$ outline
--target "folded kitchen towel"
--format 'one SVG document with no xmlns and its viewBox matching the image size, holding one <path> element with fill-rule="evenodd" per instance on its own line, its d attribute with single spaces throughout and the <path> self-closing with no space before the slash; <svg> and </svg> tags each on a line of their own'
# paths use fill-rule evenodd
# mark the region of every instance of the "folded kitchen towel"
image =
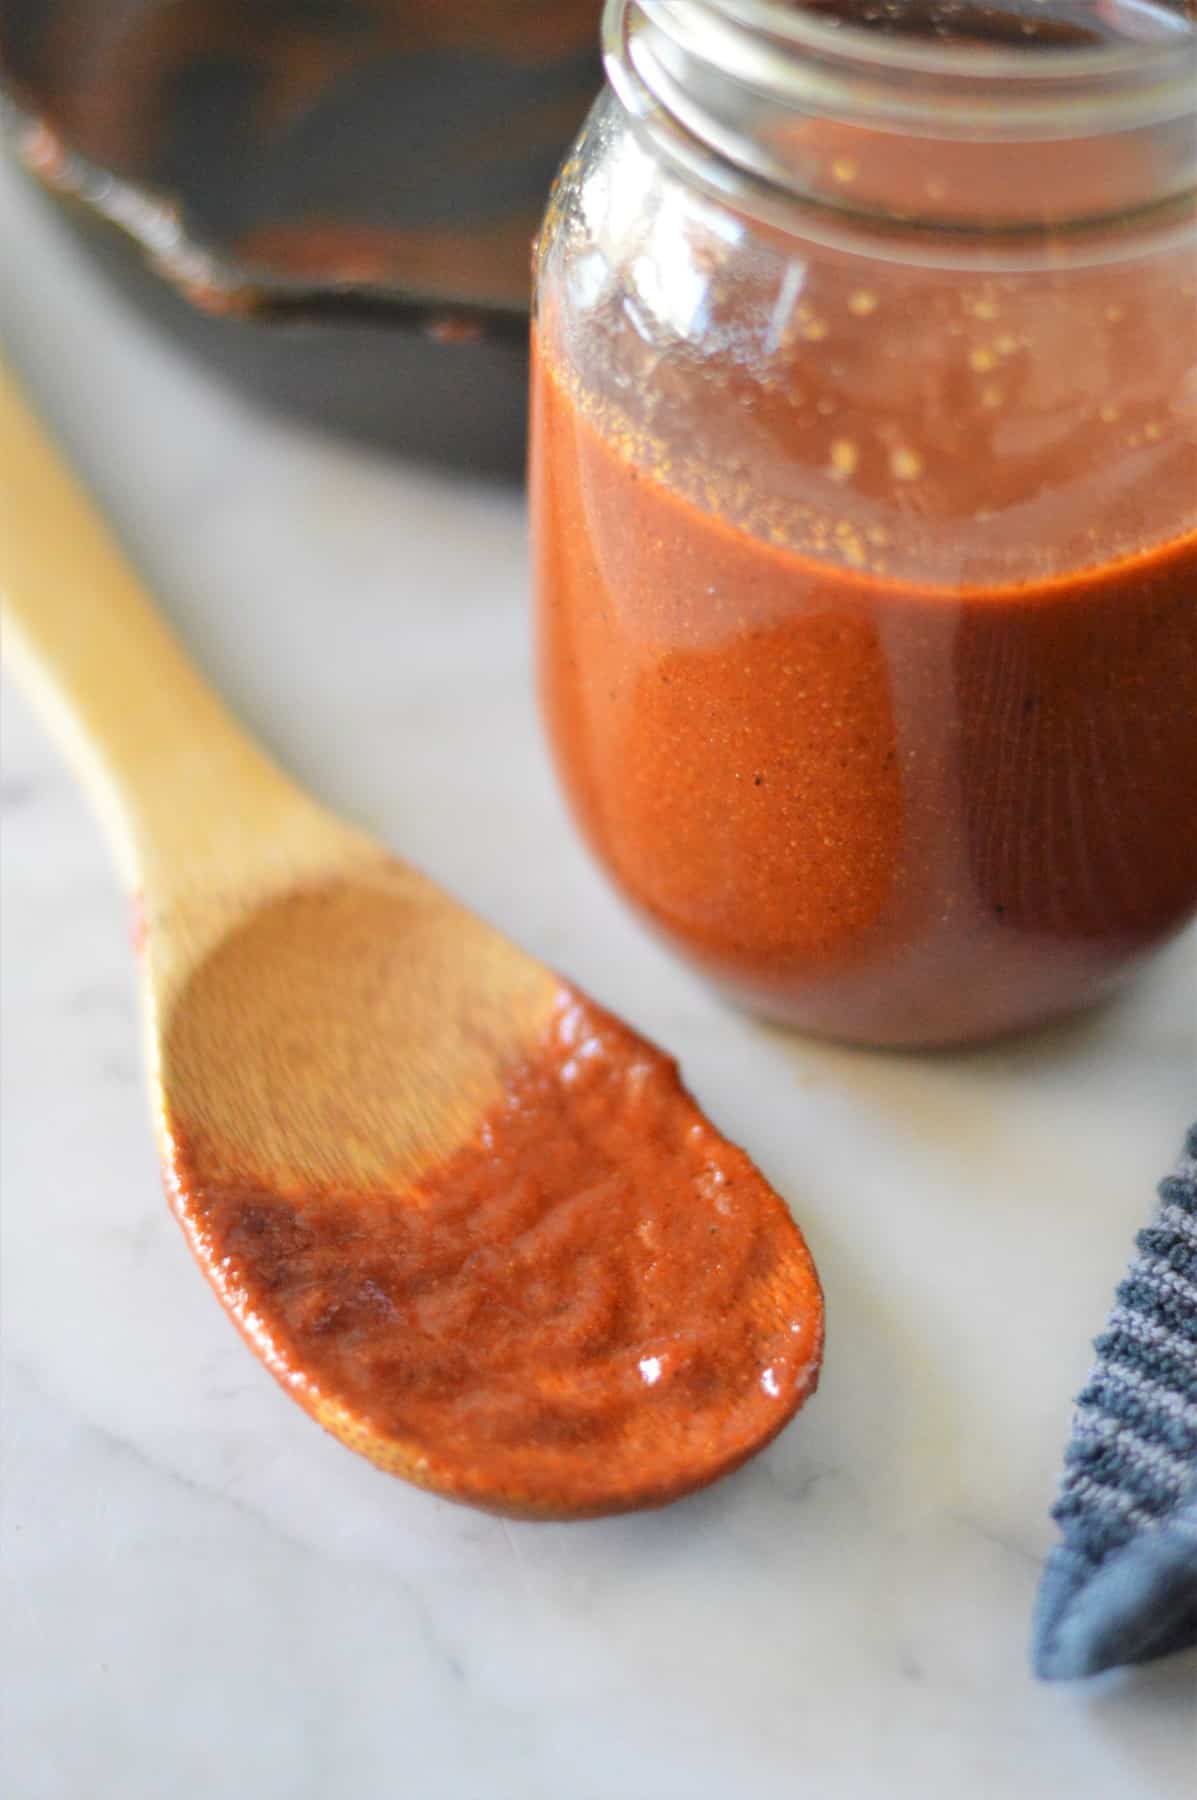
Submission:
<svg viewBox="0 0 1197 1800">
<path fill-rule="evenodd" d="M 1144 1662 L 1197 1644 L 1197 1125 L 1193 1126 L 1178 1170 L 1159 1185 L 1160 1209 L 1152 1224 L 1137 1236 L 1137 1254 L 1117 1292 L 1117 1303 L 1097 1344 L 1098 1360 L 1079 1399 L 1054 1516 L 1062 1529 L 1062 1541 L 1049 1557 L 1039 1590 L 1032 1645 L 1033 1668 L 1043 1679 L 1073 1679 L 1127 1663 Z"/>
</svg>

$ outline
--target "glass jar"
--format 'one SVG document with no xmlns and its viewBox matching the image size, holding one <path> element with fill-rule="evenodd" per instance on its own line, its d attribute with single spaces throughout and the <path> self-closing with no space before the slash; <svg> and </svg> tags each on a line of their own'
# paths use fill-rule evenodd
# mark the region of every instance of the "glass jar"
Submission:
<svg viewBox="0 0 1197 1800">
<path fill-rule="evenodd" d="M 1093 999 L 1197 911 L 1197 35 L 1183 8 L 1126 0 L 778 5 L 747 0 L 609 1 L 604 26 L 608 85 L 556 185 L 538 248 L 531 471 L 541 693 L 550 741 L 573 810 L 598 858 L 644 916 L 720 987 L 761 1012 L 818 1033 L 877 1044 L 946 1045 L 1028 1025 Z"/>
</svg>

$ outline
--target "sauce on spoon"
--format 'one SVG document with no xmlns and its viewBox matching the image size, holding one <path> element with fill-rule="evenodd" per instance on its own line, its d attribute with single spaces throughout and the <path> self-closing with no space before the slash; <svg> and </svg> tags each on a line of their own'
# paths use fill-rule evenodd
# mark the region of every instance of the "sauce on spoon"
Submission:
<svg viewBox="0 0 1197 1800">
<path fill-rule="evenodd" d="M 359 1444 L 368 1456 L 395 1439 L 407 1446 L 404 1472 L 445 1492 L 505 1511 L 602 1512 L 664 1502 L 724 1474 L 772 1439 L 816 1385 L 822 1342 L 822 1302 L 815 1271 L 785 1207 L 745 1154 L 715 1131 L 682 1086 L 674 1062 L 564 982 L 541 1043 L 507 1070 L 502 1096 L 472 1140 L 405 1190 L 270 1192 L 251 1184 L 206 1184 L 185 1123 L 175 1120 L 168 1186 L 193 1248 L 232 1316 L 280 1381 L 323 1423 L 346 1411 L 368 1424 Z"/>
</svg>

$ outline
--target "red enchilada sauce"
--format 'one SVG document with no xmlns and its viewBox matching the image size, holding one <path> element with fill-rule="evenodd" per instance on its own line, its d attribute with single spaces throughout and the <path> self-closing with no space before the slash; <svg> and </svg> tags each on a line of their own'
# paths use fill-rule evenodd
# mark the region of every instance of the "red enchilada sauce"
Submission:
<svg viewBox="0 0 1197 1800">
<path fill-rule="evenodd" d="M 201 1142 L 173 1121 L 174 1159 L 168 1178 L 175 1206 L 198 1258 L 244 1335 L 294 1398 L 371 1459 L 459 1499 L 513 1514 L 579 1515 L 661 1503 L 718 1478 L 770 1441 L 814 1388 L 822 1349 L 822 1301 L 815 1269 L 786 1208 L 744 1153 L 717 1134 L 681 1085 L 675 1063 L 573 989 L 563 985 L 546 1039 L 507 1075 L 503 1097 L 470 1144 L 401 1193 L 281 1193 L 205 1182 Z"/>
<path fill-rule="evenodd" d="M 736 997 L 798 1026 L 877 1043 L 940 1044 L 1031 1022 L 1094 996 L 1115 972 L 1180 926 L 1197 903 L 1197 372 L 1197 299 L 1192 281 L 1157 298 L 1151 331 L 1137 331 L 1132 276 L 1092 274 L 1020 306 L 1020 287 L 891 274 L 880 292 L 834 265 L 813 276 L 790 322 L 794 349 L 759 383 L 730 354 L 672 372 L 683 422 L 653 430 L 628 422 L 628 376 L 589 387 L 557 344 L 556 306 L 543 298 L 534 375 L 532 474 L 543 702 L 558 766 L 584 833 L 626 894 L 671 941 Z M 728 279 L 710 289 L 723 308 L 706 326 L 714 340 L 734 344 L 731 324 L 763 310 Z M 669 415 L 669 363 L 647 370 L 638 418 Z M 612 329 L 611 367 L 640 353 L 624 323 Z"/>
</svg>

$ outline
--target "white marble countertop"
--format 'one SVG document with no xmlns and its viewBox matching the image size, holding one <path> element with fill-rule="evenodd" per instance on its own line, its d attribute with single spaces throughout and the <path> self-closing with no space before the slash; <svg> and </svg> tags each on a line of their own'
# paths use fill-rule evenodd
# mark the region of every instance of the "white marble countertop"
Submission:
<svg viewBox="0 0 1197 1800">
<path fill-rule="evenodd" d="M 1189 934 L 1114 1009 L 1038 1038 L 968 1055 L 905 1058 L 821 1048 L 730 1015 L 632 924 L 583 857 L 552 788 L 529 697 L 523 500 L 515 493 L 391 463 L 260 415 L 147 331 L 13 177 L 0 168 L 0 335 L 47 415 L 72 448 L 201 663 L 296 774 L 677 1053 L 700 1099 L 794 1204 L 826 1280 L 829 1335 L 825 1380 L 812 1406 L 755 1466 L 664 1513 L 578 1526 L 509 1525 L 429 1498 L 375 1472 L 314 1428 L 252 1360 L 199 1277 L 161 1196 L 146 1115 L 124 904 L 95 824 L 55 752 L 12 692 L 3 707 L 3 1190 L 5 1754 L 11 1800 L 145 1800 L 255 1794 L 297 1800 L 709 1800 L 1187 1797 L 1197 1768 L 1197 1654 L 1072 1690 L 1036 1686 L 1025 1668 L 1029 1617 L 1073 1393 L 1151 1195 L 1194 1107 L 1195 936 Z"/>
</svg>

